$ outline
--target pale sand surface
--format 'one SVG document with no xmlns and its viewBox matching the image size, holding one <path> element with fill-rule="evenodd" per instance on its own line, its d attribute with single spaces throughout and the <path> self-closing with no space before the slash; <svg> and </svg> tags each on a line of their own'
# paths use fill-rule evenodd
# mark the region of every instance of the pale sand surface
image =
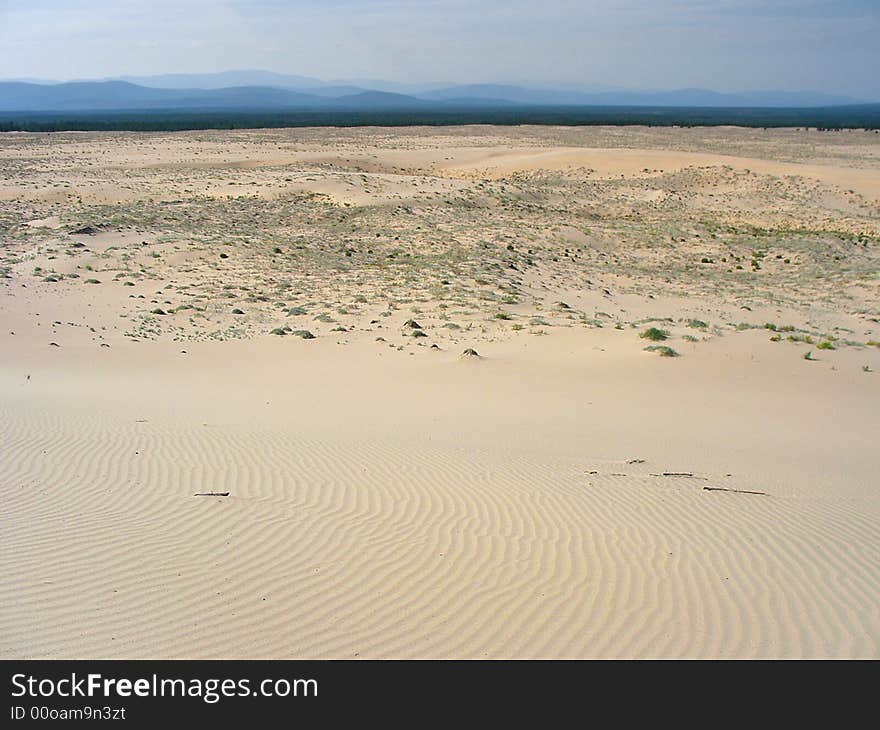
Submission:
<svg viewBox="0 0 880 730">
<path fill-rule="evenodd" d="M 7 135 L 0 138 L 0 611 L 0 657 L 880 657 L 880 284 L 880 135 L 793 130 L 473 127 L 126 134 Z M 658 357 L 639 334 L 652 325 L 666 330 L 679 357 Z M 284 326 L 314 333 L 313 340 L 268 334 Z M 416 319 L 427 337 L 414 338 L 408 320 Z"/>
</svg>

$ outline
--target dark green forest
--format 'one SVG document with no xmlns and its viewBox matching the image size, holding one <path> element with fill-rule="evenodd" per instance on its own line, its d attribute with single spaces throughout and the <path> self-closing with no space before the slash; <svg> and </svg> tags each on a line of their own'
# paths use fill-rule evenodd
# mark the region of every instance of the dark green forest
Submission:
<svg viewBox="0 0 880 730">
<path fill-rule="evenodd" d="M 0 112 L 0 131 L 52 132 L 63 131 L 161 131 L 298 127 L 417 126 L 435 126 L 476 124 L 499 125 L 583 125 L 709 126 L 730 125 L 761 128 L 780 127 L 807 127 L 831 130 L 854 128 L 880 130 L 880 104 L 866 105 L 801 109 L 789 108 L 647 107 L 536 107 L 473 108 L 429 110 L 355 110 L 311 111 L 254 109 L 233 111 L 220 109 L 185 110 L 155 110 L 59 112 Z"/>
</svg>

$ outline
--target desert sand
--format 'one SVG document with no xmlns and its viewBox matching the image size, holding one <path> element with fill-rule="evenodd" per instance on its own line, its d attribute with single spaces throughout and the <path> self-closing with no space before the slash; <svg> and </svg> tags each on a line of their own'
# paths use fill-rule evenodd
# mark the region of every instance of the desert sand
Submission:
<svg viewBox="0 0 880 730">
<path fill-rule="evenodd" d="M 880 648 L 880 135 L 864 131 L 522 127 L 417 127 L 141 133 L 0 134 L 0 657 L 344 658 L 879 657 Z"/>
</svg>

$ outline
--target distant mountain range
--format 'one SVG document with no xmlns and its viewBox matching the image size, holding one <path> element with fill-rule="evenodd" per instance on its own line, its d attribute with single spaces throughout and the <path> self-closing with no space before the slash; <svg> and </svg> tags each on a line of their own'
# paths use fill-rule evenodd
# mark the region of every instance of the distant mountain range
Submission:
<svg viewBox="0 0 880 730">
<path fill-rule="evenodd" d="M 24 112 L 176 109 L 383 110 L 474 108 L 491 108 L 517 106 L 599 106 L 804 108 L 859 104 L 865 102 L 850 97 L 808 92 L 758 92 L 724 93 L 701 89 L 683 89 L 668 91 L 636 91 L 605 88 L 588 90 L 493 84 L 445 85 L 408 85 L 379 81 L 360 82 L 349 80 L 326 82 L 314 78 L 263 71 L 228 71 L 214 74 L 179 74 L 59 83 L 24 80 L 0 82 L 0 111 Z"/>
</svg>

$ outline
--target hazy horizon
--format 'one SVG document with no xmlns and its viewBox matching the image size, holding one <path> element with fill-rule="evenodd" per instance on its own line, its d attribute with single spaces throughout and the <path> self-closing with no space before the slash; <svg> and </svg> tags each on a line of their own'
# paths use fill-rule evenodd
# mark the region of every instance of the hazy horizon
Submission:
<svg viewBox="0 0 880 730">
<path fill-rule="evenodd" d="M 4 77 L 60 81 L 171 74 L 197 74 L 256 69 L 333 81 L 362 82 L 379 79 L 404 84 L 464 84 L 495 83 L 599 89 L 660 90 L 702 88 L 722 92 L 769 91 L 839 94 L 866 100 L 880 99 L 877 38 L 880 33 L 880 6 L 870 0 L 751 0 L 710 3 L 700 0 L 645 1 L 547 0 L 539 10 L 523 0 L 468 2 L 461 0 L 329 0 L 325 2 L 266 0 L 192 0 L 152 2 L 85 0 L 63 3 L 58 0 L 0 0 L 0 65 Z"/>
</svg>

